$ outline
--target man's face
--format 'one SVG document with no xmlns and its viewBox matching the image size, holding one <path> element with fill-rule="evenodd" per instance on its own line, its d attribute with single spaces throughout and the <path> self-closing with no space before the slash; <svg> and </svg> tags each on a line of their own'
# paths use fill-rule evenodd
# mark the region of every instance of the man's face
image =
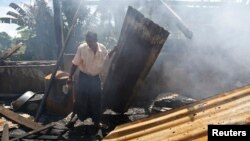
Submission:
<svg viewBox="0 0 250 141">
<path fill-rule="evenodd" d="M 97 47 L 97 43 L 94 39 L 90 38 L 86 38 L 86 41 L 87 43 L 90 48 L 94 48 Z"/>
</svg>

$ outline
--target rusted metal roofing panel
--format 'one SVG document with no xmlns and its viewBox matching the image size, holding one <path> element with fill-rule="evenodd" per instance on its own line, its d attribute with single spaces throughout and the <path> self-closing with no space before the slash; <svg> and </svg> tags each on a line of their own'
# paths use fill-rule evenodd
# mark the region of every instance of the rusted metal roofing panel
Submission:
<svg viewBox="0 0 250 141">
<path fill-rule="evenodd" d="M 192 140 L 200 141 L 207 140 L 207 125 L 212 124 L 250 124 L 250 85 L 244 87 L 233 90 L 223 93 L 217 95 L 197 102 L 156 115 L 150 117 L 126 124 L 119 126 L 113 131 L 104 138 L 105 141 L 126 140 L 148 141 L 157 140 L 181 141 Z"/>
</svg>

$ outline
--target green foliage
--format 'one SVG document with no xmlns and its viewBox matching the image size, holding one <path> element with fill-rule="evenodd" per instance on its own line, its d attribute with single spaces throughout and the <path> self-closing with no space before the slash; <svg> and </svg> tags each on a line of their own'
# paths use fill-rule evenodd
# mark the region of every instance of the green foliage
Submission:
<svg viewBox="0 0 250 141">
<path fill-rule="evenodd" d="M 17 4 L 13 3 L 10 4 L 10 8 L 11 7 L 16 10 L 17 13 L 13 12 L 8 12 L 7 14 L 15 18 L 19 22 L 12 22 L 8 19 L 2 19 L 4 23 L 16 24 L 21 26 L 16 30 L 19 30 L 18 34 L 20 35 L 20 38 L 16 39 L 16 41 L 21 41 L 25 43 L 27 47 L 24 54 L 22 59 L 29 60 L 46 60 L 55 59 L 56 57 L 56 49 L 57 51 L 55 40 L 54 27 L 52 11 L 47 5 L 47 3 L 43 0 L 36 0 L 34 5 L 30 5 L 24 4 L 24 8 L 19 7 Z"/>
<path fill-rule="evenodd" d="M 28 12 L 30 11 L 25 10 L 15 3 L 10 3 L 9 6 L 15 10 L 17 11 L 15 12 L 11 11 L 7 12 L 7 16 L 8 15 L 12 17 L 4 17 L 0 18 L 0 22 L 3 23 L 16 24 L 20 26 L 18 29 L 20 29 L 26 27 L 34 27 L 32 26 L 36 23 L 33 22 L 35 22 L 32 14 L 31 13 L 33 12 Z"/>
<path fill-rule="evenodd" d="M 10 60 L 15 61 L 19 61 L 23 59 L 26 51 L 26 46 L 22 46 L 18 51 L 11 56 L 10 55 Z"/>
<path fill-rule="evenodd" d="M 11 43 L 11 37 L 5 32 L 0 32 L 0 50 L 10 47 Z"/>
<path fill-rule="evenodd" d="M 25 29 L 18 31 L 18 35 L 21 37 L 18 39 L 23 40 L 27 40 L 31 37 L 35 36 L 35 34 L 34 30 L 26 28 Z"/>
</svg>

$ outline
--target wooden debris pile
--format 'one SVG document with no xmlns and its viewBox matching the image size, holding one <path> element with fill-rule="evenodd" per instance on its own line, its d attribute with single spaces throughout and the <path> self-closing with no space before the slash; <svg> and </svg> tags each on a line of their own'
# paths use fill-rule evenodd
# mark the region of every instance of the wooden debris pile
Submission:
<svg viewBox="0 0 250 141">
<path fill-rule="evenodd" d="M 65 139 L 63 135 L 68 129 L 63 126 L 60 126 L 60 124 L 53 123 L 53 122 L 46 125 L 44 125 L 34 122 L 32 119 L 24 117 L 8 109 L 1 105 L 0 108 L 0 114 L 1 116 L 0 125 L 2 133 L 0 133 L 2 137 L 2 141 L 6 141 L 11 140 L 11 141 L 23 139 L 27 139 L 52 140 L 61 140 Z M 17 128 L 19 131 L 11 133 L 13 132 L 10 131 L 15 131 L 15 129 L 12 130 L 11 128 Z M 8 120 L 2 120 L 6 118 Z M 14 122 L 15 124 L 11 123 Z M 22 130 L 20 131 L 21 128 Z"/>
</svg>

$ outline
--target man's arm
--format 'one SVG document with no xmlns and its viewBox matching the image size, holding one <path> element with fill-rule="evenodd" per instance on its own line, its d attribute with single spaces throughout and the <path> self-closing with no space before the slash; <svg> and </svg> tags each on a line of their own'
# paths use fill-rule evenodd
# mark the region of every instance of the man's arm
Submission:
<svg viewBox="0 0 250 141">
<path fill-rule="evenodd" d="M 118 48 L 116 45 L 108 54 L 109 57 L 111 58 L 115 51 L 116 52 Z"/>
</svg>

